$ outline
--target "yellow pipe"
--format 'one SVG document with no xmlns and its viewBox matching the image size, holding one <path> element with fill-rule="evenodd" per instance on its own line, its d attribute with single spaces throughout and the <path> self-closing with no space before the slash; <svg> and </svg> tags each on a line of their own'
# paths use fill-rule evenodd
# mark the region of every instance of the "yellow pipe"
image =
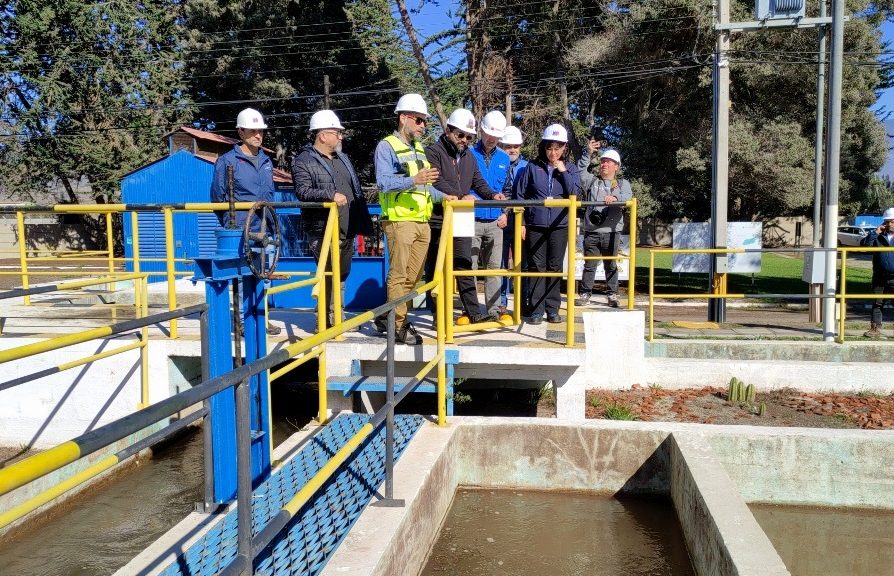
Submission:
<svg viewBox="0 0 894 576">
<path fill-rule="evenodd" d="M 304 486 L 283 508 L 293 517 L 310 499 L 316 492 L 354 451 L 373 431 L 373 425 L 368 422 L 362 426 L 354 436 L 340 449 L 331 458 Z"/>
<path fill-rule="evenodd" d="M 689 299 L 705 299 L 728 298 L 744 298 L 747 296 L 743 293 L 733 293 L 725 294 L 705 293 L 697 294 L 687 293 L 683 294 L 664 293 L 660 294 L 655 294 L 654 297 L 657 298 Z"/>
<path fill-rule="evenodd" d="M 333 204 L 329 207 L 333 223 L 336 229 L 332 234 L 331 255 L 332 261 L 331 265 L 332 275 L 332 301 L 334 321 L 337 325 L 343 321 L 341 282 L 340 253 L 340 227 L 339 227 L 337 206 Z M 345 339 L 344 334 L 340 334 L 334 338 L 337 342 Z"/>
<path fill-rule="evenodd" d="M 272 286 L 266 291 L 268 295 L 273 295 L 307 286 L 314 285 L 320 281 L 320 279 L 316 277 L 292 283 Z"/>
<path fill-rule="evenodd" d="M 74 442 L 69 441 L 12 464 L 0 469 L 0 495 L 5 494 L 76 460 L 80 457 L 80 447 Z"/>
<path fill-rule="evenodd" d="M 454 246 L 452 229 L 443 228 L 441 244 L 446 240 L 443 272 L 445 273 L 443 286 L 442 287 L 445 299 L 445 316 L 444 320 L 445 328 L 445 343 L 454 343 L 454 287 L 455 283 L 454 268 Z M 454 204 L 461 207 L 466 203 L 471 207 L 475 204 L 470 201 L 449 201 L 444 204 L 445 221 L 448 217 L 450 222 L 453 223 Z"/>
<path fill-rule="evenodd" d="M 18 210 L 16 214 L 18 237 L 21 276 L 21 280 L 23 289 L 29 289 L 28 267 L 25 232 L 24 213 Z M 31 305 L 30 296 L 25 295 L 23 301 L 24 305 Z"/>
<path fill-rule="evenodd" d="M 176 293 L 174 269 L 175 268 L 174 259 L 173 213 L 171 207 L 165 207 L 163 211 L 164 215 L 165 237 L 167 284 L 169 310 L 176 310 Z M 177 339 L 177 319 L 170 320 L 170 339 Z"/>
<path fill-rule="evenodd" d="M 57 367 L 59 371 L 63 371 L 99 360 L 136 349 L 143 345 L 141 341 L 138 340 L 131 343 L 111 350 L 95 354 L 73 361 L 60 364 Z"/>
<path fill-rule="evenodd" d="M 118 459 L 114 454 L 104 458 L 95 464 L 55 485 L 43 492 L 0 514 L 0 530 L 34 510 L 60 496 L 89 479 L 94 477 L 118 463 Z"/>
<path fill-rule="evenodd" d="M 630 210 L 630 236 L 628 266 L 628 310 L 633 310 L 635 302 L 635 283 L 636 261 L 637 231 L 637 200 L 634 198 L 627 202 Z"/>
<path fill-rule="evenodd" d="M 271 381 L 275 380 L 311 359 L 318 357 L 323 351 L 323 347 L 321 346 L 316 349 L 308 352 L 276 371 L 270 374 L 268 380 Z"/>
<path fill-rule="evenodd" d="M 453 328 L 454 333 L 460 333 L 484 331 L 492 329 L 498 329 L 512 327 L 514 322 L 510 320 L 502 321 L 498 320 L 496 321 L 492 321 L 463 325 L 455 325 Z"/>
<path fill-rule="evenodd" d="M 425 378 L 433 368 L 435 368 L 441 359 L 443 358 L 440 353 L 436 353 L 436 355 L 424 366 L 415 374 L 414 379 L 421 380 Z"/>
<path fill-rule="evenodd" d="M 75 344 L 82 343 L 93 339 L 111 335 L 111 328 L 107 327 L 100 327 L 72 334 L 69 334 L 34 343 L 16 347 L 0 351 L 0 364 L 10 361 L 24 358 L 41 353 L 54 350 Z"/>
<path fill-rule="evenodd" d="M 650 259 L 649 264 L 649 284 L 648 293 L 649 301 L 648 299 L 649 317 L 649 331 L 648 339 L 651 343 L 654 339 L 654 261 L 655 251 L 651 250 L 649 252 Z"/>
<path fill-rule="evenodd" d="M 522 293 L 522 254 L 523 250 L 522 245 L 521 230 L 523 223 L 523 210 L 513 209 L 515 221 L 513 243 L 513 297 L 514 301 L 513 320 L 516 325 L 521 323 L 522 304 L 524 300 L 524 296 Z"/>
<path fill-rule="evenodd" d="M 845 324 L 846 307 L 847 265 L 847 259 L 848 249 L 840 249 L 841 256 L 840 291 L 838 303 L 839 305 L 839 325 L 837 343 L 843 343 L 845 338 L 844 330 Z"/>
<path fill-rule="evenodd" d="M 650 250 L 656 253 L 679 254 L 702 254 L 745 253 L 745 248 L 731 248 L 709 249 L 687 249 L 665 248 L 654 248 Z"/>
<path fill-rule="evenodd" d="M 438 426 L 446 426 L 446 361 L 445 312 L 445 291 L 443 288 L 443 269 L 436 269 L 435 274 L 435 278 L 440 288 L 437 292 L 435 306 L 437 349 L 440 360 L 438 364 L 437 380 Z"/>
<path fill-rule="evenodd" d="M 575 216 L 578 205 L 576 194 L 569 197 L 570 205 L 568 223 L 568 238 L 567 258 L 566 321 L 566 347 L 573 347 L 575 343 L 575 338 L 574 329 L 576 320 L 575 315 L 574 300 L 576 292 L 575 281 L 575 274 L 577 250 L 576 244 L 577 234 L 577 220 Z"/>
<path fill-rule="evenodd" d="M 141 350 L 141 408 L 149 405 L 149 353 L 148 349 L 149 339 L 149 328 L 146 326 L 141 329 L 140 338 L 142 343 Z M 148 277 L 145 277 L 140 281 L 142 285 L 141 298 L 142 318 L 148 316 Z"/>
<path fill-rule="evenodd" d="M 139 235 L 139 221 L 137 212 L 131 212 L 132 243 L 132 253 L 133 271 L 139 273 L 141 269 Z"/>
</svg>

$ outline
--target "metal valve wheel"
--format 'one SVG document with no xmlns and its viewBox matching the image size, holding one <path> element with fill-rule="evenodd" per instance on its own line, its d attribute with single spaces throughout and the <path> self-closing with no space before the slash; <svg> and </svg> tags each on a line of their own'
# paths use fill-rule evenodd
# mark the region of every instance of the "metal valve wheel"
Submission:
<svg viewBox="0 0 894 576">
<path fill-rule="evenodd" d="M 280 226 L 276 213 L 271 203 L 260 201 L 253 204 L 247 214 L 244 226 L 244 251 L 248 266 L 255 277 L 261 280 L 270 280 L 275 271 L 281 253 Z M 255 227 L 256 219 L 261 222 Z"/>
</svg>

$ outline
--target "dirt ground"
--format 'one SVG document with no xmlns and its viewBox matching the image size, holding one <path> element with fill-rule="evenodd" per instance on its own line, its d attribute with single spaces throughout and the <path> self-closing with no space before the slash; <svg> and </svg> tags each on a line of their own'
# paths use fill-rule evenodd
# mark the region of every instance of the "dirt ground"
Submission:
<svg viewBox="0 0 894 576">
<path fill-rule="evenodd" d="M 754 402 L 731 402 L 727 400 L 727 389 L 713 387 L 673 390 L 635 385 L 632 389 L 619 391 L 587 390 L 586 414 L 588 418 L 634 419 L 644 421 L 690 422 L 701 423 L 834 428 L 894 429 L 894 395 L 885 396 L 866 394 L 808 393 L 787 389 L 755 394 Z M 760 414 L 762 403 L 765 410 Z"/>
</svg>

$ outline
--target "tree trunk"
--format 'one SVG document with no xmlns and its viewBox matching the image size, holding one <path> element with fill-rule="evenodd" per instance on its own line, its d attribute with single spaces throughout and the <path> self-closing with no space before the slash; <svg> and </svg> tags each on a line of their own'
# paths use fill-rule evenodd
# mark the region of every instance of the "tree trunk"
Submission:
<svg viewBox="0 0 894 576">
<path fill-rule="evenodd" d="M 437 115 L 444 130 L 446 131 L 447 118 L 444 112 L 443 107 L 433 81 L 429 67 L 425 59 L 421 46 L 418 41 L 414 27 L 410 19 L 405 0 L 395 0 L 397 6 L 401 17 L 402 22 L 412 46 L 413 53 L 419 64 L 423 79 L 430 97 L 435 107 Z"/>
</svg>

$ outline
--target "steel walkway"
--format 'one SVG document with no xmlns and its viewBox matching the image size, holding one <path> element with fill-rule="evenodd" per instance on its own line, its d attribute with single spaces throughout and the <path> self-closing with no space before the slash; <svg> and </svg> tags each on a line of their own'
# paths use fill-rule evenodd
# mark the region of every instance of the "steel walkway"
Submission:
<svg viewBox="0 0 894 576">
<path fill-rule="evenodd" d="M 255 574 L 272 575 L 318 575 L 385 478 L 385 429 L 383 423 L 368 437 L 346 463 L 301 510 L 282 532 L 256 557 L 254 564 Z M 367 415 L 347 414 L 338 417 L 308 441 L 304 447 L 254 491 L 252 535 L 257 534 L 281 509 L 369 419 Z M 235 510 L 231 510 L 198 541 L 161 573 L 165 576 L 211 576 L 227 566 L 237 555 L 237 518 Z M 399 457 L 424 420 L 421 416 L 399 416 L 395 417 L 395 460 Z"/>
</svg>

